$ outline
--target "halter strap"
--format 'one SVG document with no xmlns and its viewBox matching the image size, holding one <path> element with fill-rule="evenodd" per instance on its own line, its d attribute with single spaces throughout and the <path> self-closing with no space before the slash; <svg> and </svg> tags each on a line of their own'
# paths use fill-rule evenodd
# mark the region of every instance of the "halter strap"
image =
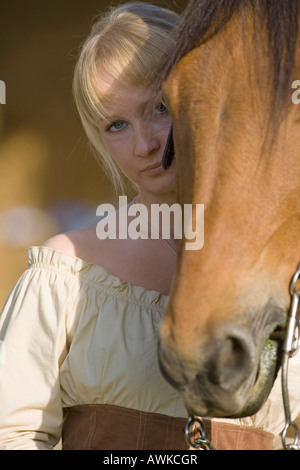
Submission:
<svg viewBox="0 0 300 470">
<path fill-rule="evenodd" d="M 174 159 L 175 153 L 173 137 L 173 125 L 171 125 L 169 132 L 168 137 L 163 156 L 162 161 L 162 165 L 164 169 L 168 169 L 171 165 Z"/>
</svg>

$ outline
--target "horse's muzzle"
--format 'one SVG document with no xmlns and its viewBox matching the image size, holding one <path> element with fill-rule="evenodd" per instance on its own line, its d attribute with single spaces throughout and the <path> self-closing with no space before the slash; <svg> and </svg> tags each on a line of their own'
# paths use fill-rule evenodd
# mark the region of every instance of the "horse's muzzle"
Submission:
<svg viewBox="0 0 300 470">
<path fill-rule="evenodd" d="M 189 413 L 197 416 L 226 417 L 239 417 L 251 415 L 259 409 L 267 397 L 271 389 L 278 370 L 278 351 L 277 344 L 271 347 L 269 338 L 263 339 L 263 346 L 259 348 L 252 332 L 244 327 L 228 321 L 214 332 L 213 338 L 204 342 L 200 350 L 195 351 L 195 357 L 181 356 L 169 341 L 163 341 L 159 349 L 159 359 L 162 372 L 165 378 L 176 388 L 181 392 Z"/>
</svg>

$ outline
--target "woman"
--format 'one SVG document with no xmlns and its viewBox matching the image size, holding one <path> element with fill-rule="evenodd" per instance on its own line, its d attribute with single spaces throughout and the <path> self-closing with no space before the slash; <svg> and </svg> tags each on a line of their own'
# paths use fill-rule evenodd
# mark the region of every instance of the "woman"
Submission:
<svg viewBox="0 0 300 470">
<path fill-rule="evenodd" d="M 0 403 L 0 441 L 3 449 L 52 449 L 63 435 L 63 449 L 186 449 L 184 430 L 187 415 L 181 399 L 161 376 L 157 361 L 157 335 L 159 323 L 166 306 L 176 255 L 176 240 L 146 237 L 135 240 L 129 237 L 98 239 L 97 222 L 86 228 L 55 236 L 40 247 L 33 247 L 28 250 L 29 266 L 9 297 L 1 317 L 2 352 L 6 350 L 5 363 L 1 367 Z M 162 102 L 161 93 L 151 87 L 160 55 L 168 52 L 170 32 L 179 18 L 174 12 L 139 2 L 122 5 L 109 11 L 98 20 L 82 48 L 74 76 L 74 96 L 86 132 L 116 187 L 123 191 L 125 175 L 137 194 L 135 201 L 150 209 L 151 203 L 175 203 L 174 181 L 174 166 L 166 171 L 160 165 L 171 122 L 169 114 Z M 118 236 L 125 227 L 118 225 Z M 146 222 L 142 230 L 151 231 Z"/>
<path fill-rule="evenodd" d="M 149 211 L 152 204 L 175 203 L 174 181 L 174 163 L 166 172 L 160 165 L 171 121 L 160 94 L 152 85 L 161 60 L 171 46 L 169 36 L 178 19 L 176 13 L 143 3 L 127 3 L 111 10 L 99 19 L 81 50 L 74 77 L 74 96 L 86 133 L 119 192 L 124 190 L 125 175 L 138 196 L 128 205 L 120 209 L 115 235 L 99 240 L 97 222 L 86 228 L 52 238 L 41 247 L 33 247 L 28 250 L 28 268 L 11 292 L 0 318 L 0 449 L 52 449 L 62 436 L 63 449 L 187 449 L 184 435 L 187 413 L 179 395 L 161 376 L 157 361 L 158 327 L 167 303 L 176 254 L 176 239 L 172 230 L 168 241 L 160 237 L 128 237 L 132 203 L 140 203 Z M 272 447 L 272 419 L 259 412 L 256 416 L 239 420 L 214 420 L 206 422 L 212 442 L 219 449 L 263 449 Z M 146 221 L 140 229 L 144 236 L 162 230 L 161 225 L 149 227 Z M 105 220 L 107 227 L 116 214 L 109 214 Z"/>
</svg>

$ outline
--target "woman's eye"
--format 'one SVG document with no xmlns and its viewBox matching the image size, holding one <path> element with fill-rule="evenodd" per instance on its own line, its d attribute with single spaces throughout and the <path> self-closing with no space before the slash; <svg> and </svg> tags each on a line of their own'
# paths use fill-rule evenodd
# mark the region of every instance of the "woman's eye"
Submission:
<svg viewBox="0 0 300 470">
<path fill-rule="evenodd" d="M 112 132 L 117 132 L 123 129 L 127 124 L 123 121 L 115 121 L 107 126 L 107 131 Z"/>
<path fill-rule="evenodd" d="M 159 114 L 163 114 L 168 112 L 168 110 L 166 106 L 162 103 L 159 104 L 159 105 L 155 107 L 155 111 Z"/>
</svg>

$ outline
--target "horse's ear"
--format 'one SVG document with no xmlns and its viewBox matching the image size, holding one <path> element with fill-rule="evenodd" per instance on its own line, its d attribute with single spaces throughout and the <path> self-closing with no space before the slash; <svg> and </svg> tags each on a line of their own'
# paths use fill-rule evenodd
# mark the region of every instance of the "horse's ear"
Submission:
<svg viewBox="0 0 300 470">
<path fill-rule="evenodd" d="M 174 143 L 173 138 L 173 126 L 171 125 L 167 141 L 162 160 L 162 165 L 164 169 L 168 169 L 172 163 L 175 155 Z"/>
</svg>

